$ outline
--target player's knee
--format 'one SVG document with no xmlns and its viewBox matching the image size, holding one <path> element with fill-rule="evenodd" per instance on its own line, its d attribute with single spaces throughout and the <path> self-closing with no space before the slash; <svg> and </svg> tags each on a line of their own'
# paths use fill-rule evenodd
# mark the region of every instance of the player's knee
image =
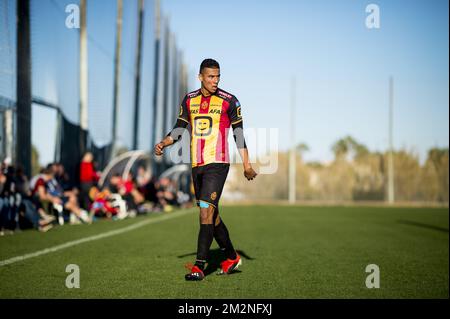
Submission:
<svg viewBox="0 0 450 319">
<path fill-rule="evenodd" d="M 212 224 L 213 217 L 208 214 L 208 209 L 201 209 L 200 212 L 200 223 L 203 224 Z"/>
<path fill-rule="evenodd" d="M 204 202 L 200 202 L 199 207 L 200 205 L 200 220 L 201 224 L 212 224 L 213 222 L 214 212 L 214 208 L 213 206 L 209 204 Z"/>
</svg>

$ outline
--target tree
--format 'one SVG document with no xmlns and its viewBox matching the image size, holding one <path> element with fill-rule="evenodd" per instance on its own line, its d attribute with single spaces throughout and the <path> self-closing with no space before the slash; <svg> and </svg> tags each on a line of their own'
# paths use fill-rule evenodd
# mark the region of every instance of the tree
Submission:
<svg viewBox="0 0 450 319">
<path fill-rule="evenodd" d="M 433 148 L 429 150 L 427 160 L 425 164 L 425 170 L 430 170 L 434 171 L 433 178 L 437 187 L 436 193 L 433 197 L 439 201 L 444 202 L 449 202 L 449 148 Z"/>
<path fill-rule="evenodd" d="M 334 153 L 336 159 L 340 158 L 344 158 L 350 153 L 352 154 L 355 160 L 360 160 L 364 157 L 370 154 L 368 148 L 364 145 L 358 142 L 351 136 L 347 136 L 342 138 L 335 142 L 332 146 L 332 150 Z"/>
<path fill-rule="evenodd" d="M 348 154 L 349 150 L 349 146 L 347 141 L 345 138 L 341 138 L 332 145 L 332 150 L 335 156 L 335 159 L 339 159 L 344 157 Z"/>
<path fill-rule="evenodd" d="M 297 154 L 300 158 L 301 159 L 303 158 L 303 154 L 308 151 L 309 151 L 309 147 L 308 145 L 304 143 L 301 143 L 296 146 L 296 152 Z"/>
</svg>

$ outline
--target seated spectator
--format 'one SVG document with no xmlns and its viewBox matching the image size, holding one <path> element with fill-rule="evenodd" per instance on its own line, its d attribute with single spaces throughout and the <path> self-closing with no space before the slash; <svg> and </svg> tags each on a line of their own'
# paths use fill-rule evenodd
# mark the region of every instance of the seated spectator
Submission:
<svg viewBox="0 0 450 319">
<path fill-rule="evenodd" d="M 158 199 L 156 195 L 157 193 L 155 185 L 155 179 L 151 178 L 150 171 L 146 170 L 144 166 L 139 166 L 137 171 L 136 184 L 137 189 L 144 199 L 145 203 L 146 204 L 142 205 L 142 210 L 148 212 L 154 211 L 158 203 Z"/>
<path fill-rule="evenodd" d="M 29 184 L 28 179 L 24 173 L 23 169 L 20 165 L 16 171 L 15 177 L 16 187 L 16 193 L 20 199 L 19 210 L 19 220 L 20 228 L 23 229 L 27 228 L 28 225 L 42 232 L 46 232 L 52 228 L 55 217 L 50 215 L 46 214 L 42 208 L 37 208 L 32 201 L 31 192 L 29 188 Z"/>
<path fill-rule="evenodd" d="M 90 193 L 90 197 L 93 202 L 90 209 L 90 214 L 92 221 L 94 217 L 101 217 L 123 219 L 127 217 L 128 215 L 126 208 L 126 203 L 119 194 L 112 194 L 107 188 L 101 191 L 96 187 L 92 187 Z"/>
<path fill-rule="evenodd" d="M 149 182 L 151 177 L 149 172 L 148 172 L 144 166 L 139 166 L 137 172 L 136 181 L 137 187 L 140 191 L 140 189 L 144 189 Z"/>
<path fill-rule="evenodd" d="M 30 187 L 32 190 L 32 195 L 37 199 L 36 203 L 42 207 L 49 203 L 58 211 L 58 221 L 60 225 L 64 224 L 63 209 L 64 209 L 70 212 L 70 219 L 71 223 L 76 223 L 80 220 L 86 223 L 90 222 L 88 214 L 86 211 L 79 208 L 76 197 L 72 192 L 64 192 L 60 185 L 56 181 L 53 177 L 53 173 L 51 167 L 48 167 L 30 183 Z"/>
<path fill-rule="evenodd" d="M 18 216 L 17 216 L 19 200 L 16 196 L 15 187 L 15 172 L 14 167 L 10 166 L 8 160 L 2 163 L 0 180 L 1 188 L 0 195 L 1 201 L 0 222 L 1 226 L 0 230 L 2 234 L 6 232 L 12 234 L 15 230 L 17 226 Z"/>
<path fill-rule="evenodd" d="M 119 194 L 126 202 L 129 210 L 133 211 L 134 214 L 137 213 L 138 207 L 139 204 L 143 203 L 145 198 L 142 195 L 137 189 L 134 184 L 131 178 L 131 174 L 126 180 L 122 179 L 121 175 L 117 173 L 111 177 L 110 182 L 110 188 L 112 193 Z"/>
<path fill-rule="evenodd" d="M 4 173 L 3 163 L 0 169 L 0 236 L 3 236 L 5 233 L 5 229 L 7 224 L 6 215 L 6 206 L 8 202 L 8 200 L 2 196 L 6 182 L 6 176 Z"/>
<path fill-rule="evenodd" d="M 157 196 L 160 204 L 164 212 L 165 211 L 172 211 L 174 207 L 178 205 L 176 193 L 176 189 L 174 186 L 173 182 L 168 178 L 161 178 L 158 184 L 157 191 Z"/>
<path fill-rule="evenodd" d="M 60 184 L 64 191 L 74 191 L 76 195 L 77 193 L 78 195 L 78 191 L 74 186 L 74 185 L 70 179 L 69 175 L 66 173 L 65 168 L 62 163 L 55 163 L 51 166 L 53 166 L 54 175 L 57 182 Z"/>
</svg>

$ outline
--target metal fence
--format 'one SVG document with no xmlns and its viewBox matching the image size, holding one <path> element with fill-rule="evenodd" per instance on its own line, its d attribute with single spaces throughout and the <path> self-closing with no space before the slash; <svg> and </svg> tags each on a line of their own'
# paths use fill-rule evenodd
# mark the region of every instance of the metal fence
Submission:
<svg viewBox="0 0 450 319">
<path fill-rule="evenodd" d="M 16 144 L 28 140 L 39 155 L 39 165 L 55 161 L 62 162 L 73 177 L 77 178 L 77 167 L 84 151 L 92 151 L 101 169 L 115 155 L 126 150 L 138 149 L 150 152 L 156 140 L 161 138 L 175 118 L 180 101 L 187 89 L 187 79 L 181 51 L 177 47 L 167 19 L 160 13 L 158 0 L 2 0 L 0 4 L 0 160 L 10 157 L 13 163 L 25 166 L 25 171 L 31 174 L 31 147 Z M 163 167 L 171 166 L 170 161 L 166 160 L 156 165 Z"/>
</svg>

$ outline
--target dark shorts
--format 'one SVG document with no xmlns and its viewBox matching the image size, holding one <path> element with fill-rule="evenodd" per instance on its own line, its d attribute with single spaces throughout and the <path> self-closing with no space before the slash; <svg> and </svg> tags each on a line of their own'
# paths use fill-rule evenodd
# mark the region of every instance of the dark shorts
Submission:
<svg viewBox="0 0 450 319">
<path fill-rule="evenodd" d="M 196 167 L 192 168 L 192 176 L 195 193 L 196 201 L 198 206 L 200 201 L 202 201 L 217 207 L 227 176 L 229 169 L 230 165 L 227 163 L 212 163 L 204 166 Z"/>
</svg>

